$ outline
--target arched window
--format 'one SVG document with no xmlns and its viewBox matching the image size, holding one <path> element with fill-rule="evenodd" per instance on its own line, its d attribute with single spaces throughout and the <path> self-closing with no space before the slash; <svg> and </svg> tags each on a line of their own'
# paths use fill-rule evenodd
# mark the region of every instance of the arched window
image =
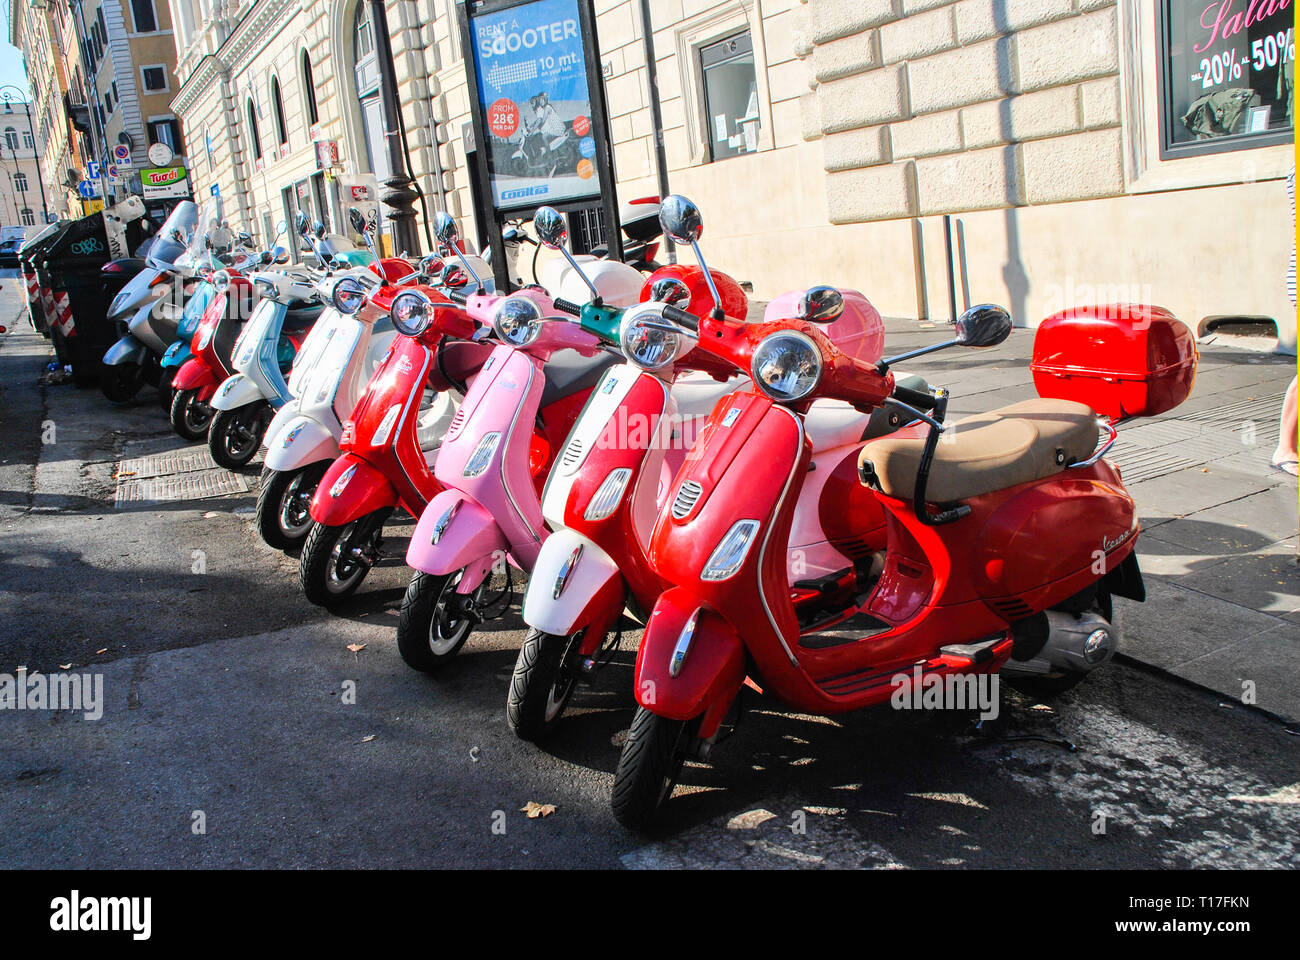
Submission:
<svg viewBox="0 0 1300 960">
<path fill-rule="evenodd" d="M 305 49 L 302 54 L 301 73 L 302 73 L 303 97 L 306 109 L 306 114 L 309 127 L 317 124 L 319 119 L 312 64 L 309 54 Z"/>
<path fill-rule="evenodd" d="M 249 136 L 254 159 L 257 160 L 262 160 L 262 151 L 258 129 L 256 112 L 253 100 L 248 98 L 246 108 Z"/>
<path fill-rule="evenodd" d="M 34 211 L 30 208 L 24 208 L 21 212 L 21 221 L 24 226 L 34 226 L 35 222 Z"/>
<path fill-rule="evenodd" d="M 14 189 L 20 193 L 26 192 L 28 188 L 28 182 L 25 172 L 18 171 L 13 176 Z"/>
<path fill-rule="evenodd" d="M 19 137 L 16 129 L 12 127 L 6 127 L 4 133 L 4 137 L 6 144 L 10 150 L 17 151 L 19 144 Z"/>
<path fill-rule="evenodd" d="M 277 77 L 273 77 L 271 83 L 271 96 L 277 145 L 285 145 L 288 141 L 287 130 L 285 122 L 280 86 Z"/>
</svg>

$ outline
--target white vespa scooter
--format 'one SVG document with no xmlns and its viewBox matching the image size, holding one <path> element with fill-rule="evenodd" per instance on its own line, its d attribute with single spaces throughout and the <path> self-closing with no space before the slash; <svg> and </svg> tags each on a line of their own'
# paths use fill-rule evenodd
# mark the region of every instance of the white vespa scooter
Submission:
<svg viewBox="0 0 1300 960">
<path fill-rule="evenodd" d="M 317 294 L 328 307 L 302 347 L 289 378 L 291 399 L 277 412 L 265 434 L 266 453 L 256 512 L 258 532 L 269 546 L 288 550 L 302 543 L 313 526 L 308 507 L 317 485 L 331 463 L 341 455 L 339 444 L 344 424 L 389 350 L 397 331 L 392 326 L 387 302 L 376 304 L 370 296 L 382 287 L 427 281 L 427 274 L 441 267 L 441 260 L 427 257 L 419 271 L 398 258 L 379 258 L 364 217 L 355 208 L 349 214 L 353 227 L 365 238 L 376 266 L 350 266 L 327 274 L 317 283 Z M 436 442 L 455 413 L 456 399 L 447 391 L 434 393 L 429 407 L 422 411 L 417 432 L 423 444 Z"/>
</svg>

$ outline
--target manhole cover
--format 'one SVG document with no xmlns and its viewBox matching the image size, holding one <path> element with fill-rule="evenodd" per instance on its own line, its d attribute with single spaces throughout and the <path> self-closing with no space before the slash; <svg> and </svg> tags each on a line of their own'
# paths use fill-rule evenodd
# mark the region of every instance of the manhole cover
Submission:
<svg viewBox="0 0 1300 960">
<path fill-rule="evenodd" d="M 250 486 L 248 478 L 220 468 L 214 468 L 167 476 L 121 479 L 117 487 L 115 505 L 120 507 L 137 504 L 205 499 L 249 492 Z"/>
<path fill-rule="evenodd" d="M 195 448 L 167 452 L 153 455 L 122 460 L 118 466 L 118 476 L 124 479 L 139 479 L 204 470 L 218 469 L 207 448 Z"/>
</svg>

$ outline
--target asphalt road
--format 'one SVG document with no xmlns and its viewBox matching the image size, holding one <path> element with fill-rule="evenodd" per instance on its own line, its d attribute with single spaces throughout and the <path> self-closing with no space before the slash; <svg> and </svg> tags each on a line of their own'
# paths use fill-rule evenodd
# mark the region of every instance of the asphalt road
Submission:
<svg viewBox="0 0 1300 960">
<path fill-rule="evenodd" d="M 506 684 L 522 634 L 516 611 L 472 640 L 457 662 L 435 680 L 407 670 L 395 650 L 396 611 L 408 574 L 397 561 L 376 573 L 353 605 L 332 616 L 299 596 L 295 561 L 262 546 L 249 524 L 252 494 L 127 511 L 113 508 L 115 462 L 134 446 L 171 446 L 169 428 L 152 396 L 128 408 L 111 408 L 97 391 L 36 384 L 49 351 L 21 320 L 17 285 L 0 279 L 0 455 L 0 675 L 18 670 L 96 672 L 103 676 L 105 709 L 98 721 L 65 712 L 0 710 L 0 867 L 501 867 L 808 866 L 929 867 L 1300 867 L 1300 737 L 1267 717 L 1154 672 L 1116 663 L 1049 707 L 1008 695 L 998 719 L 979 726 L 968 714 L 872 711 L 832 720 L 787 714 L 770 702 L 754 702 L 736 735 L 717 748 L 713 766 L 688 765 L 659 837 L 626 834 L 607 810 L 612 775 L 631 712 L 632 635 L 614 664 L 578 696 L 559 734 L 544 750 L 515 741 L 504 723 Z M 519 810 L 530 801 L 556 806 L 553 815 L 530 820 Z M 205 573 L 192 573 L 194 550 L 204 551 Z"/>
</svg>

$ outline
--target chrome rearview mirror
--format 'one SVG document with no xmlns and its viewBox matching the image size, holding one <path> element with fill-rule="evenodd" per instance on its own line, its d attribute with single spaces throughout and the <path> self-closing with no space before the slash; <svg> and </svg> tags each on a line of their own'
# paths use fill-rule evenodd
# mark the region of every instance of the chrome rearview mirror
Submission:
<svg viewBox="0 0 1300 960">
<path fill-rule="evenodd" d="M 563 249 L 567 246 L 568 228 L 566 218 L 554 208 L 543 206 L 538 209 L 533 220 L 534 229 L 541 243 L 551 249 Z"/>
<path fill-rule="evenodd" d="M 297 232 L 301 235 L 306 236 L 310 228 L 310 222 L 305 212 L 299 210 L 296 215 L 295 221 Z"/>
<path fill-rule="evenodd" d="M 807 289 L 799 301 L 796 311 L 796 318 L 815 323 L 830 323 L 842 315 L 844 307 L 843 296 L 839 290 L 829 285 L 819 285 Z"/>
<path fill-rule="evenodd" d="M 534 228 L 542 245 L 561 253 L 591 292 L 593 305 L 599 305 L 603 302 L 599 291 L 581 268 L 567 247 L 568 231 L 567 221 L 561 213 L 549 206 L 543 206 L 538 209 L 534 217 Z"/>
<path fill-rule="evenodd" d="M 444 211 L 440 211 L 435 215 L 434 228 L 435 236 L 439 243 L 453 253 L 476 283 L 479 294 L 484 293 L 486 289 L 483 282 L 461 250 L 461 237 L 459 228 L 455 219 Z"/>
<path fill-rule="evenodd" d="M 348 214 L 349 220 L 352 227 L 358 234 L 365 235 L 368 233 L 368 224 L 364 215 L 356 206 L 349 208 Z"/>
<path fill-rule="evenodd" d="M 1008 337 L 1012 329 L 1012 322 L 1007 310 L 992 304 L 982 304 L 968 308 L 955 321 L 956 332 L 955 341 L 962 346 L 977 348 L 991 347 L 1003 343 Z"/>
<path fill-rule="evenodd" d="M 720 296 L 710 270 L 704 260 L 698 242 L 703 230 L 702 213 L 695 203 L 682 195 L 670 195 L 661 202 L 659 215 L 664 234 L 676 243 L 690 246 L 701 268 L 713 301 L 712 317 L 720 320 L 725 316 Z"/>
</svg>

